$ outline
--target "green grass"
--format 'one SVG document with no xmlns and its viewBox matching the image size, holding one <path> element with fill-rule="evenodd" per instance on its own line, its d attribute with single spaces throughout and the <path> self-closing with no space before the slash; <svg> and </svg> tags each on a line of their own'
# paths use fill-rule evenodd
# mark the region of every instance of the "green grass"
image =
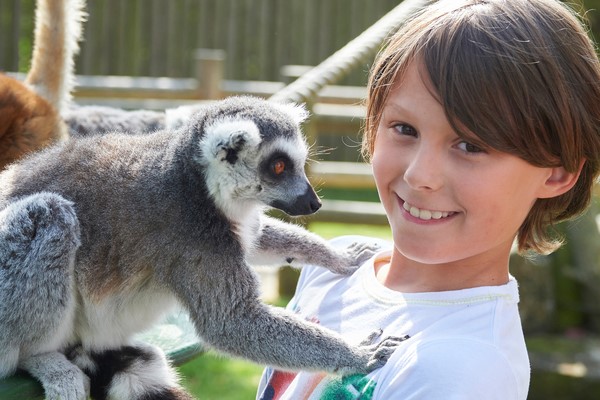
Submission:
<svg viewBox="0 0 600 400">
<path fill-rule="evenodd" d="M 241 400 L 254 399 L 256 395 L 256 389 L 264 367 L 245 361 L 222 357 L 211 352 L 209 352 L 187 363 L 179 368 L 183 384 L 196 398 L 204 400 Z M 356 234 L 378 237 L 391 240 L 391 231 L 388 227 L 365 225 L 355 225 L 314 222 L 310 224 L 309 229 L 325 238 L 332 238 L 338 236 Z M 289 299 L 277 300 L 276 305 L 284 306 Z"/>
<path fill-rule="evenodd" d="M 198 399 L 207 400 L 246 400 L 255 398 L 258 383 L 263 370 L 263 366 L 236 359 L 225 358 L 210 352 L 179 367 L 183 385 Z"/>
</svg>

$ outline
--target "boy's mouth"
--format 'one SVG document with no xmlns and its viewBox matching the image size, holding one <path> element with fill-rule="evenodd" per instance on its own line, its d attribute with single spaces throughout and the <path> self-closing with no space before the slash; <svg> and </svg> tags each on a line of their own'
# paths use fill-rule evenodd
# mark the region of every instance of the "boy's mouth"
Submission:
<svg viewBox="0 0 600 400">
<path fill-rule="evenodd" d="M 403 203 L 402 205 L 404 209 L 414 217 L 424 220 L 430 220 L 432 219 L 437 220 L 441 219 L 446 218 L 455 214 L 455 212 L 432 210 L 420 209 L 412 205 L 405 201 L 401 200 Z"/>
</svg>

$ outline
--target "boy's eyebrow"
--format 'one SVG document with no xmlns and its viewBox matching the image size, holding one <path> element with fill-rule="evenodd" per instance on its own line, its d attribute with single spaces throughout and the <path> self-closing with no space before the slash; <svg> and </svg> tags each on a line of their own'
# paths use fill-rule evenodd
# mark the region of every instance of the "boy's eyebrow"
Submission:
<svg viewBox="0 0 600 400">
<path fill-rule="evenodd" d="M 402 104 L 391 99 L 388 99 L 385 104 L 383 108 L 384 110 L 390 108 L 394 110 L 395 111 L 403 113 L 411 114 L 411 111 Z"/>
</svg>

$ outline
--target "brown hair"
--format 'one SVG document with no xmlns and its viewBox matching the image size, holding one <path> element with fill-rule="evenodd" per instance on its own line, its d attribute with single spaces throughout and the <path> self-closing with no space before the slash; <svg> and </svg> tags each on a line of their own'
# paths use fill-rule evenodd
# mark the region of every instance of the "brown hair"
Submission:
<svg viewBox="0 0 600 400">
<path fill-rule="evenodd" d="M 393 83 L 402 77 L 408 65 L 416 59 L 424 64 L 436 96 L 442 105 L 449 121 L 460 137 L 467 138 L 474 136 L 493 149 L 515 155 L 535 166 L 544 167 L 563 167 L 569 172 L 577 172 L 583 159 L 584 165 L 576 185 L 565 194 L 554 198 L 538 199 L 520 228 L 517 237 L 520 251 L 552 252 L 561 244 L 550 236 L 547 226 L 580 214 L 589 204 L 600 166 L 600 67 L 594 46 L 576 15 L 559 1 L 549 0 L 441 0 L 417 15 L 395 34 L 378 56 L 369 77 L 363 153 L 367 159 L 372 155 L 379 120 Z"/>
</svg>

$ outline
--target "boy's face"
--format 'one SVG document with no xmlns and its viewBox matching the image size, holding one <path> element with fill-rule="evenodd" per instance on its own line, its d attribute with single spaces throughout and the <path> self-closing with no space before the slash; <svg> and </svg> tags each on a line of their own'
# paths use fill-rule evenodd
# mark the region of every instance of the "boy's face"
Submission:
<svg viewBox="0 0 600 400">
<path fill-rule="evenodd" d="M 377 133 L 372 161 L 377 188 L 392 228 L 396 251 L 402 259 L 422 264 L 438 264 L 457 263 L 475 266 L 484 270 L 490 265 L 499 265 L 506 269 L 509 252 L 517 231 L 538 197 L 548 197 L 547 182 L 551 176 L 552 169 L 534 167 L 516 156 L 477 146 L 458 137 L 449 124 L 442 107 L 422 81 L 428 79 L 425 69 L 414 62 L 407 71 L 402 81 L 393 88 L 384 109 Z"/>
</svg>

